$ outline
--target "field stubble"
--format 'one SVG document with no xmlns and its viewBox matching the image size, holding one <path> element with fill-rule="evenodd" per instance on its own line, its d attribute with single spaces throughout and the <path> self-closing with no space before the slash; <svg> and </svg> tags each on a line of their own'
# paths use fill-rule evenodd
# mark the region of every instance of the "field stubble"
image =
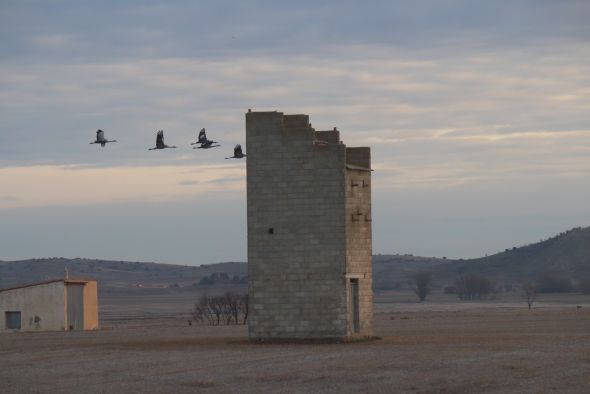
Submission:
<svg viewBox="0 0 590 394">
<path fill-rule="evenodd" d="M 462 393 L 485 392 L 590 392 L 590 299 L 580 296 L 545 296 L 530 311 L 519 297 L 479 302 L 459 302 L 441 295 L 426 303 L 415 303 L 408 294 L 384 293 L 376 296 L 375 328 L 382 340 L 345 344 L 248 344 L 246 326 L 187 326 L 191 301 L 180 295 L 162 296 L 157 301 L 140 297 L 105 299 L 101 310 L 102 330 L 94 332 L 61 332 L 0 335 L 0 385 L 6 393 L 55 393 L 80 391 L 88 393 L 116 392 L 183 393 L 202 391 L 244 393 L 277 392 L 373 392 Z"/>
</svg>

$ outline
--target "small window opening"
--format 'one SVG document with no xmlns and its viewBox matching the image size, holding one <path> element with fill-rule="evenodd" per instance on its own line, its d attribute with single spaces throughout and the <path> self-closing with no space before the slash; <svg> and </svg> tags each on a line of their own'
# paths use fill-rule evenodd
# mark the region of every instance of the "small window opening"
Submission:
<svg viewBox="0 0 590 394">
<path fill-rule="evenodd" d="M 21 312 L 19 311 L 6 311 L 5 314 L 5 325 L 6 329 L 11 329 L 20 330 L 21 328 Z"/>
</svg>

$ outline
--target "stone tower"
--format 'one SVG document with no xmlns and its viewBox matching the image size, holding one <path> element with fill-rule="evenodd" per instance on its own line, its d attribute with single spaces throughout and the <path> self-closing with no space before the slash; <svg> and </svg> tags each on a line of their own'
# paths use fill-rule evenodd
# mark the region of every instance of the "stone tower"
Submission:
<svg viewBox="0 0 590 394">
<path fill-rule="evenodd" d="M 373 336 L 371 204 L 370 148 L 348 148 L 339 140 L 339 130 L 315 131 L 311 126 L 308 115 L 285 115 L 280 112 L 249 112 L 246 117 L 248 228 L 249 310 L 249 337 L 256 340 L 278 338 L 323 338 L 348 339 Z"/>
</svg>

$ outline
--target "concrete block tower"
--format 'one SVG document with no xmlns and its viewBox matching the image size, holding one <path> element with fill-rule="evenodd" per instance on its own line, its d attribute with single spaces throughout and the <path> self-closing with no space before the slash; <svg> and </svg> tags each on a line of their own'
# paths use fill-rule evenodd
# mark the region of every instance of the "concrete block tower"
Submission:
<svg viewBox="0 0 590 394">
<path fill-rule="evenodd" d="M 246 116 L 248 227 L 249 310 L 249 337 L 255 340 L 279 338 L 292 339 L 322 338 L 349 339 L 373 336 L 371 203 L 370 148 L 347 148 L 340 140 L 338 130 L 316 131 L 311 126 L 308 115 L 285 115 L 280 112 L 253 112 L 249 110 Z"/>
</svg>

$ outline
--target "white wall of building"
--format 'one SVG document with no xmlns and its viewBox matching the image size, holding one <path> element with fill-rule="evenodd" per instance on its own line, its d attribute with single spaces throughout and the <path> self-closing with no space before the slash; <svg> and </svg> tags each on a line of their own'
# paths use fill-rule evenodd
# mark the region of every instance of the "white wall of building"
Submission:
<svg viewBox="0 0 590 394">
<path fill-rule="evenodd" d="M 10 332 L 14 330 L 7 330 L 5 318 L 7 311 L 21 311 L 21 331 L 43 331 L 66 330 L 66 318 L 65 287 L 63 281 L 49 283 L 3 291 L 0 294 L 0 332 Z"/>
</svg>

